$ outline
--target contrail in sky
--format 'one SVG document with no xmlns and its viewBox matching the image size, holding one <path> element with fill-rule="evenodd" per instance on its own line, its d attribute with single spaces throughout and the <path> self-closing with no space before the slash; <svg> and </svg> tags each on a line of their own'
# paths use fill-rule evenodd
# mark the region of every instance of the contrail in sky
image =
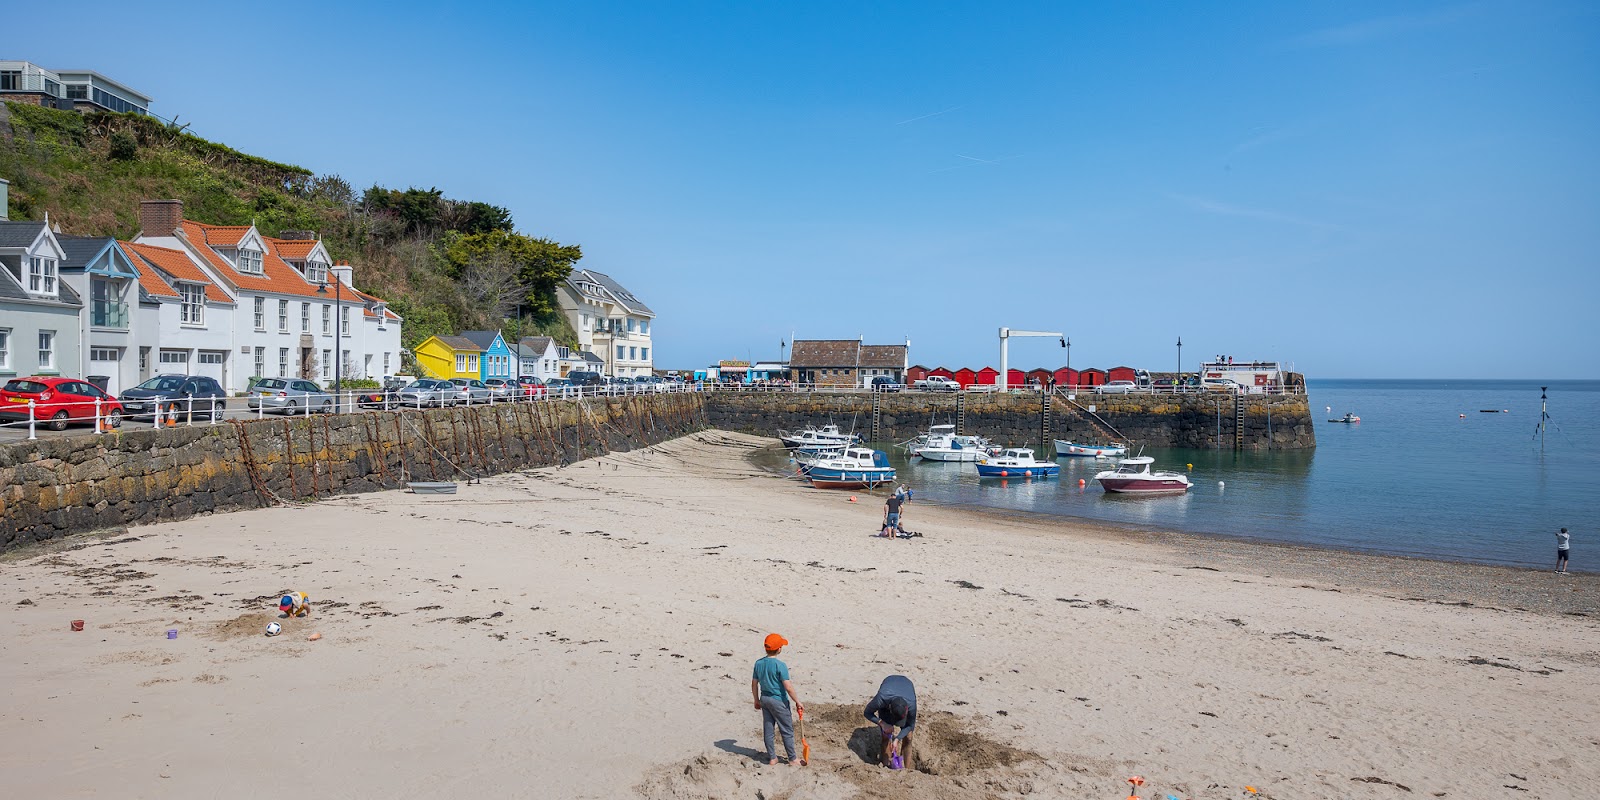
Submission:
<svg viewBox="0 0 1600 800">
<path fill-rule="evenodd" d="M 955 106 L 944 110 L 908 119 L 895 123 L 897 125 L 902 125 L 937 116 L 963 108 L 965 106 Z"/>
</svg>

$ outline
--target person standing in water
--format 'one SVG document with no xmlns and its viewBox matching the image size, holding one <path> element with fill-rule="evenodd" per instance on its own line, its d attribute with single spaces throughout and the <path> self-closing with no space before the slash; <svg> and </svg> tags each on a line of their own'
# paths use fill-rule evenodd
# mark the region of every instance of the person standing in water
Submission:
<svg viewBox="0 0 1600 800">
<path fill-rule="evenodd" d="M 1567 528 L 1562 527 L 1556 535 L 1557 541 L 1557 564 L 1555 572 L 1560 573 L 1566 573 L 1570 551 L 1570 537 Z"/>
</svg>

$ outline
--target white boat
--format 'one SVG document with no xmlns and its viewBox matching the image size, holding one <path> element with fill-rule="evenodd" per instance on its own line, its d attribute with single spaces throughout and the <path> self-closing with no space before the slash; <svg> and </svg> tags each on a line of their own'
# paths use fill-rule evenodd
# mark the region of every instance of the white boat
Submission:
<svg viewBox="0 0 1600 800">
<path fill-rule="evenodd" d="M 1093 457 L 1114 457 L 1127 455 L 1128 446 L 1114 443 L 1105 445 L 1078 444 L 1064 440 L 1054 440 L 1056 456 Z"/>
<path fill-rule="evenodd" d="M 884 453 L 866 447 L 848 447 L 842 455 L 819 460 L 802 468 L 805 475 L 815 488 L 868 488 L 894 482 L 896 474 Z"/>
<path fill-rule="evenodd" d="M 920 444 L 916 444 L 909 449 L 910 453 L 927 460 L 953 462 L 975 462 L 988 453 L 991 448 L 990 443 L 982 437 L 956 434 L 954 425 L 934 425 L 920 440 Z"/>
<path fill-rule="evenodd" d="M 1022 478 L 1053 477 L 1059 475 L 1060 466 L 1052 461 L 1041 461 L 1035 458 L 1033 450 L 1026 448 L 1005 448 L 999 455 L 983 457 L 977 461 L 977 467 L 980 477 Z"/>
<path fill-rule="evenodd" d="M 854 434 L 841 433 L 837 425 L 829 424 L 818 428 L 808 425 L 804 430 L 793 433 L 780 429 L 778 435 L 786 448 L 793 449 L 812 447 L 845 445 L 857 443 L 860 438 Z"/>
<path fill-rule="evenodd" d="M 1190 478 L 1180 473 L 1151 471 L 1154 458 L 1141 456 L 1121 460 L 1116 470 L 1099 472 L 1094 478 L 1106 492 L 1129 493 L 1179 493 L 1188 491 L 1191 486 Z"/>
</svg>

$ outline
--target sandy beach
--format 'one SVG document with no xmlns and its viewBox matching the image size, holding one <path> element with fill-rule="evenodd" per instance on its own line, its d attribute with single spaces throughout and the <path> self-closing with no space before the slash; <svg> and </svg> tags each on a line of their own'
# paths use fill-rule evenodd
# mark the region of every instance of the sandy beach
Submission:
<svg viewBox="0 0 1600 800">
<path fill-rule="evenodd" d="M 1 642 L 0 768 L 10 797 L 438 797 L 853 798 L 1126 797 L 1128 775 L 1143 776 L 1142 798 L 1271 798 L 1567 798 L 1591 795 L 1600 771 L 1600 578 L 1263 545 L 912 504 L 906 526 L 924 536 L 899 542 L 874 538 L 883 494 L 817 491 L 758 469 L 746 456 L 770 440 L 713 432 L 566 467 L 499 476 L 444 498 L 392 492 L 187 520 L 80 539 L 0 561 L 7 624 Z M 770 630 L 792 641 L 784 655 L 808 712 L 809 767 L 767 767 L 749 692 L 750 668 Z M 914 679 L 924 716 L 919 770 L 892 774 L 861 755 L 875 734 L 859 711 L 886 674 Z M 315 613 L 264 637 L 284 590 L 309 592 Z"/>
</svg>

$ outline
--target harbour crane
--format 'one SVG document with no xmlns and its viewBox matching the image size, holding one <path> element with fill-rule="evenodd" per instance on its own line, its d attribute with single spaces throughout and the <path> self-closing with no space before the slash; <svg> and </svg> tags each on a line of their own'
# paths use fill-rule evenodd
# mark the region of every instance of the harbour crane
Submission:
<svg viewBox="0 0 1600 800">
<path fill-rule="evenodd" d="M 1063 347 L 1067 346 L 1064 334 L 1059 332 L 1051 332 L 1020 330 L 1016 330 L 1001 326 L 999 330 L 1000 352 L 1000 361 L 998 383 L 1002 391 L 1009 391 L 1008 350 L 1008 342 L 1010 337 L 1050 337 L 1060 339 Z"/>
</svg>

